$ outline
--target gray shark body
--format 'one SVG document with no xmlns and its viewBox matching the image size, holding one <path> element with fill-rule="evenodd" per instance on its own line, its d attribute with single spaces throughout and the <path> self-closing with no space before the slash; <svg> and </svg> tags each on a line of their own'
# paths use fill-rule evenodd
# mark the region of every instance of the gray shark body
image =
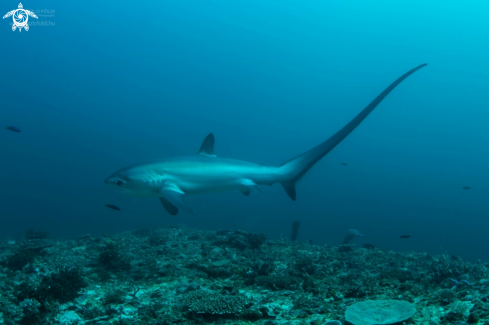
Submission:
<svg viewBox="0 0 489 325">
<path fill-rule="evenodd" d="M 214 153 L 214 137 L 212 133 L 206 137 L 197 155 L 191 156 L 169 158 L 153 162 L 133 165 L 122 169 L 113 174 L 105 180 L 106 184 L 120 189 L 123 193 L 135 196 L 146 197 L 158 197 L 169 214 L 176 215 L 180 209 L 190 213 L 195 213 L 186 201 L 186 196 L 191 195 L 236 190 L 240 190 L 243 194 L 248 196 L 252 191 L 261 192 L 258 186 L 281 183 L 291 199 L 296 201 L 296 185 L 315 165 L 319 161 L 355 129 L 394 88 L 410 75 L 427 64 L 423 64 L 409 71 L 395 81 L 378 96 L 353 119 L 333 136 L 312 149 L 278 166 L 269 166 L 231 159 L 217 157 Z"/>
</svg>

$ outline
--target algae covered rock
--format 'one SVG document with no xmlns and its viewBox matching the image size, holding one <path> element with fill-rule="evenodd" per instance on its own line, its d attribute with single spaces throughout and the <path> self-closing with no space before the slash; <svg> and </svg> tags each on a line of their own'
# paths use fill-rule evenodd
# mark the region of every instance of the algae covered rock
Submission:
<svg viewBox="0 0 489 325">
<path fill-rule="evenodd" d="M 347 321 L 355 325 L 393 324 L 407 319 L 414 315 L 416 309 L 413 304 L 406 301 L 390 300 L 368 300 L 354 304 L 348 307 L 346 311 L 345 317 Z"/>
<path fill-rule="evenodd" d="M 297 277 L 289 276 L 259 276 L 255 278 L 255 283 L 259 286 L 265 286 L 273 290 L 296 289 L 302 283 L 302 279 Z"/>
</svg>

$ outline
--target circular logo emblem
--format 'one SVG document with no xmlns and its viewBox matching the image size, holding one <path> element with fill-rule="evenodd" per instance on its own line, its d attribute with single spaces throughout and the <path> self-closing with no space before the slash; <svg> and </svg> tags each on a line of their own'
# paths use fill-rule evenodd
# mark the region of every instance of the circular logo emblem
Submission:
<svg viewBox="0 0 489 325">
<path fill-rule="evenodd" d="M 28 16 L 25 10 L 21 9 L 17 9 L 14 15 L 13 16 L 14 23 L 19 27 L 23 27 L 27 24 L 28 18 Z"/>
</svg>

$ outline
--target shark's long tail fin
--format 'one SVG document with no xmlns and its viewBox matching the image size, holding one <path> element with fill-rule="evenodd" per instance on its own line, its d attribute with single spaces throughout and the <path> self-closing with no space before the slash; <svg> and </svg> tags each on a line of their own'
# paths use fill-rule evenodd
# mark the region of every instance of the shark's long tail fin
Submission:
<svg viewBox="0 0 489 325">
<path fill-rule="evenodd" d="M 405 79 L 418 70 L 427 65 L 428 64 L 423 64 L 409 71 L 396 80 L 379 95 L 353 119 L 334 135 L 322 143 L 310 150 L 302 154 L 283 163 L 280 167 L 284 176 L 284 181 L 280 182 L 291 199 L 295 201 L 296 199 L 296 183 L 302 179 L 312 167 L 352 132 L 376 107 L 389 93 Z"/>
</svg>

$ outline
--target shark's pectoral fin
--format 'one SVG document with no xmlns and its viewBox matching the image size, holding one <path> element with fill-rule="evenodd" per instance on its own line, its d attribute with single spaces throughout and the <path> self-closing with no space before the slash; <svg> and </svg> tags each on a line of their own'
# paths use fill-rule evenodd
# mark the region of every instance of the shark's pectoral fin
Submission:
<svg viewBox="0 0 489 325">
<path fill-rule="evenodd" d="M 198 153 L 200 155 L 213 156 L 213 157 L 217 156 L 214 154 L 214 147 L 215 139 L 213 133 L 210 133 L 204 140 Z"/>
<path fill-rule="evenodd" d="M 160 192 L 163 198 L 167 200 L 170 204 L 177 208 L 177 213 L 179 208 L 180 209 L 187 212 L 191 214 L 195 214 L 195 210 L 190 207 L 186 201 L 186 195 L 183 193 L 171 188 L 161 188 Z M 167 207 L 161 198 L 160 199 L 165 208 L 168 212 L 172 213 Z M 175 209 L 171 210 L 175 212 Z"/>
<path fill-rule="evenodd" d="M 178 214 L 178 208 L 169 201 L 164 197 L 159 197 L 160 201 L 165 209 L 173 216 Z"/>
<path fill-rule="evenodd" d="M 249 188 L 245 187 L 242 187 L 239 189 L 242 194 L 246 196 L 249 196 L 251 194 L 251 190 Z"/>
</svg>

